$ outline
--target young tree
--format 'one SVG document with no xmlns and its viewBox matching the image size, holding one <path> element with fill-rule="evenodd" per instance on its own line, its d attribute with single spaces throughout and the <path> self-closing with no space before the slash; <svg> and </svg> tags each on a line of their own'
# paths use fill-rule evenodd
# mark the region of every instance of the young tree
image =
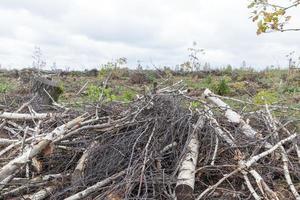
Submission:
<svg viewBox="0 0 300 200">
<path fill-rule="evenodd" d="M 204 49 L 200 49 L 197 47 L 197 43 L 195 42 L 193 42 L 193 47 L 189 48 L 188 49 L 189 53 L 190 52 L 189 56 L 189 60 L 190 66 L 189 64 L 190 69 L 188 70 L 193 71 L 196 69 L 198 71 L 200 71 L 201 64 L 199 58 L 199 54 L 205 54 Z"/>
<path fill-rule="evenodd" d="M 294 8 L 298 7 L 300 4 L 300 0 L 286 0 L 282 1 L 276 0 L 250 0 L 250 5 L 249 3 L 248 8 L 252 10 L 252 14 L 253 14 L 251 17 L 253 22 L 257 22 L 257 34 L 265 33 L 275 31 L 279 31 L 283 32 L 288 31 L 300 31 L 300 27 L 292 28 L 285 28 L 287 24 L 290 20 L 292 16 L 290 16 L 287 12 Z"/>
<path fill-rule="evenodd" d="M 38 71 L 39 73 L 40 71 L 40 70 L 46 66 L 46 61 L 44 61 L 44 60 L 41 48 L 39 46 L 35 46 L 34 49 L 32 57 L 33 58 L 33 62 L 32 65 L 34 69 L 35 67 Z"/>
</svg>

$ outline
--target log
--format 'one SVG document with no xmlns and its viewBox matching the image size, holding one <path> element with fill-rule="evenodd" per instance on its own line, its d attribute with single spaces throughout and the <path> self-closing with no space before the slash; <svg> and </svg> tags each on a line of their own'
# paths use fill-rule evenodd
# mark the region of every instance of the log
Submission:
<svg viewBox="0 0 300 200">
<path fill-rule="evenodd" d="M 35 114 L 19 113 L 3 112 L 1 113 L 0 114 L 0 119 L 17 120 L 17 121 L 36 120 L 48 119 L 54 116 L 54 114 L 50 113 L 33 113 Z"/>
<path fill-rule="evenodd" d="M 245 122 L 239 114 L 231 109 L 229 105 L 228 105 L 220 99 L 213 94 L 209 89 L 206 89 L 203 94 L 204 97 L 208 99 L 216 105 L 222 110 L 225 112 L 225 116 L 231 123 L 238 124 L 240 127 L 243 134 L 249 138 L 254 139 L 258 136 L 258 135 L 257 131 L 253 129 L 250 125 Z M 269 149 L 273 147 L 272 146 L 270 143 L 267 142 L 263 145 L 266 146 L 264 147 Z"/>
<path fill-rule="evenodd" d="M 65 133 L 68 130 L 84 120 L 85 119 L 81 116 L 71 120 L 71 121 L 56 128 L 51 132 L 49 133 L 36 144 L 31 147 L 30 146 L 25 149 L 23 154 L 12 160 L 4 166 L 2 168 L 0 171 L 0 181 L 4 180 L 7 177 L 11 175 L 22 166 L 27 163 L 34 157 L 41 153 L 43 149 L 47 147 L 54 140 Z"/>
<path fill-rule="evenodd" d="M 185 200 L 194 199 L 193 195 L 195 182 L 196 165 L 197 165 L 199 150 L 199 142 L 197 133 L 196 129 L 201 129 L 204 125 L 204 118 L 200 117 L 195 127 L 188 144 L 187 147 L 187 152 L 181 165 L 179 169 L 175 191 L 175 193 L 177 200 Z"/>
</svg>

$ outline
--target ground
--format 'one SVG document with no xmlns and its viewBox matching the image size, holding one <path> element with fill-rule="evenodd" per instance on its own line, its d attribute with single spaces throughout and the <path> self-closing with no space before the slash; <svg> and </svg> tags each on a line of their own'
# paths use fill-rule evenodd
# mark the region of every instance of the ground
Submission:
<svg viewBox="0 0 300 200">
<path fill-rule="evenodd" d="M 115 68 L 114 70 L 106 69 L 90 73 L 74 72 L 69 72 L 62 75 L 52 75 L 53 79 L 58 82 L 63 91 L 58 103 L 79 108 L 83 105 L 97 102 L 102 93 L 102 97 L 106 102 L 117 101 L 127 103 L 133 100 L 139 94 L 143 94 L 153 89 L 153 83 L 158 83 L 158 88 L 160 83 L 166 83 L 173 84 L 181 80 L 184 82 L 189 90 L 189 95 L 199 97 L 205 88 L 209 88 L 217 94 L 252 102 L 257 105 L 242 104 L 229 99 L 225 100 L 228 104 L 239 110 L 243 109 L 244 111 L 258 109 L 265 104 L 285 106 L 292 108 L 286 111 L 286 115 L 293 119 L 300 116 L 298 109 L 300 109 L 300 72 L 294 72 L 289 74 L 287 70 L 274 69 L 257 72 L 250 69 L 224 70 L 216 70 L 209 72 L 174 72 L 170 70 L 132 70 Z M 20 77 L 11 73 L 0 73 L 0 94 L 5 95 L 9 95 L 17 92 L 20 93 L 20 88 L 27 89 Z M 81 93 L 77 94 L 81 88 Z M 103 83 L 108 79 L 106 84 Z M 86 83 L 86 87 L 82 88 Z"/>
</svg>

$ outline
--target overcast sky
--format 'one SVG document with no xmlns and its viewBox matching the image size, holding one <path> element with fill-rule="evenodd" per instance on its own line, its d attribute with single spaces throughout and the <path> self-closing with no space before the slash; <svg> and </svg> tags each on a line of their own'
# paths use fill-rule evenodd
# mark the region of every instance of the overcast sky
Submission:
<svg viewBox="0 0 300 200">
<path fill-rule="evenodd" d="M 287 63 L 285 55 L 292 51 L 300 52 L 300 32 L 274 33 L 256 36 L 256 25 L 249 20 L 250 12 L 247 8 L 247 0 L 125 0 L 0 0 L 0 64 L 4 67 L 26 67 L 31 66 L 34 46 L 39 46 L 42 50 L 48 66 L 55 62 L 61 68 L 68 66 L 74 69 L 92 68 L 120 57 L 126 57 L 130 66 L 135 67 L 139 59 L 144 66 L 153 64 L 159 66 L 173 66 L 181 63 L 188 59 L 188 53 L 187 48 L 192 46 L 193 41 L 197 42 L 199 48 L 204 48 L 207 52 L 202 57 L 202 62 L 210 62 L 212 66 L 220 66 L 230 64 L 239 67 L 244 59 L 250 65 L 256 68 L 260 68 L 270 65 L 283 65 Z M 300 14 L 294 17 L 294 23 L 299 22 Z"/>
</svg>

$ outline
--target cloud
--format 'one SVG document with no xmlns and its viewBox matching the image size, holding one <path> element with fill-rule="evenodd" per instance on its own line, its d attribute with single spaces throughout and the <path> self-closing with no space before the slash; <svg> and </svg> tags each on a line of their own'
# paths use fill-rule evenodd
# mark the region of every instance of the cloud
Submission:
<svg viewBox="0 0 300 200">
<path fill-rule="evenodd" d="M 259 68 L 269 65 L 286 64 L 285 55 L 289 52 L 295 50 L 300 53 L 298 33 L 275 33 L 256 36 L 255 24 L 251 22 L 247 8 L 247 2 L 232 0 L 223 1 L 189 0 L 185 1 L 179 0 L 154 0 L 150 1 L 142 0 L 130 0 L 126 1 L 114 0 L 45 0 L 41 1 L 35 0 L 20 1 L 16 0 L 2 0 L 0 7 L 0 40 L 1 44 L 0 51 L 0 63 L 4 66 L 29 66 L 32 62 L 31 54 L 35 45 L 41 46 L 48 64 L 56 61 L 59 67 L 69 66 L 75 68 L 90 67 L 96 67 L 103 63 L 119 57 L 127 57 L 130 65 L 136 65 L 137 60 L 141 60 L 144 65 L 161 65 L 174 66 L 183 62 L 189 58 L 187 48 L 191 46 L 193 41 L 197 41 L 199 48 L 206 48 L 206 54 L 201 57 L 202 63 L 209 62 L 214 66 L 223 66 L 229 63 L 239 67 L 243 60 L 253 67 Z M 294 19 L 300 19 L 300 13 L 294 13 Z"/>
<path fill-rule="evenodd" d="M 68 9 L 72 4 L 72 0 L 45 0 L 41 1 L 37 0 L 28 0 L 24 1 L 16 0 L 1 0 L 1 4 L 0 7 L 1 7 L 7 10 L 14 10 L 16 11 L 25 10 L 39 17 L 44 17 L 49 18 L 56 19 L 62 16 Z"/>
</svg>

